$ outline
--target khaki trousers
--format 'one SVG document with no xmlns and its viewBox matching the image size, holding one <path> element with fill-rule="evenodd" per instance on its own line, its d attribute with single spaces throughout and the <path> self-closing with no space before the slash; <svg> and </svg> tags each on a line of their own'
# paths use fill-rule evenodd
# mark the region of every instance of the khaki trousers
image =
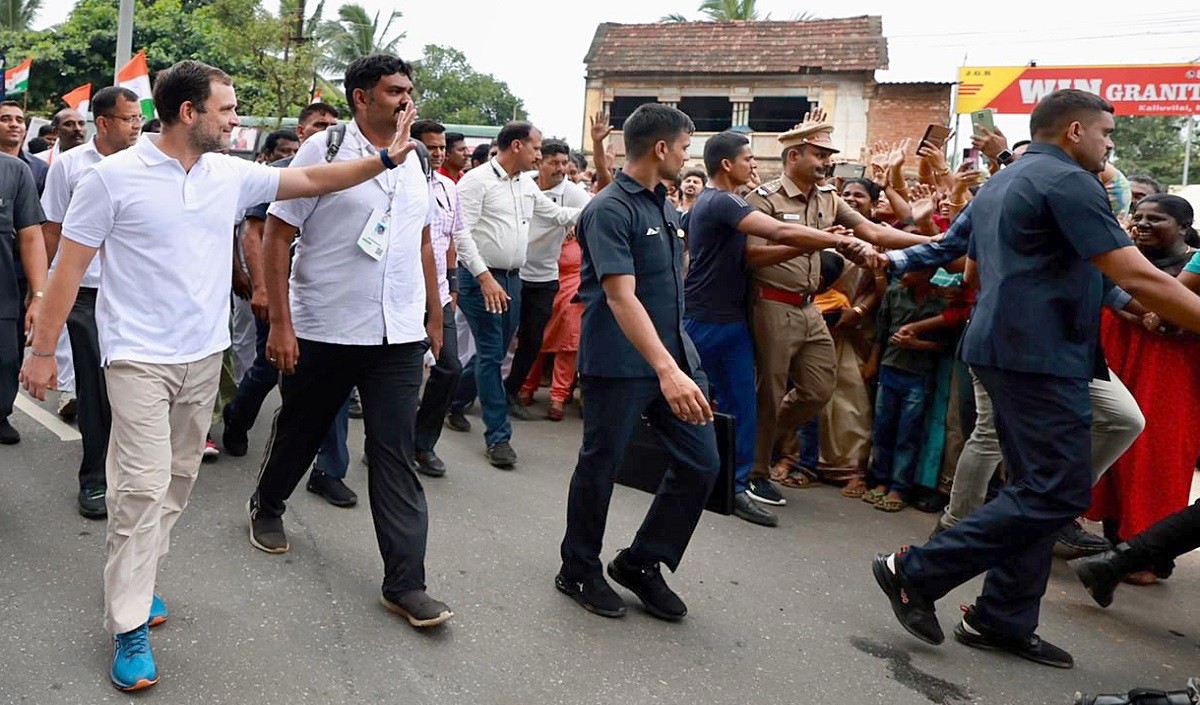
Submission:
<svg viewBox="0 0 1200 705">
<path fill-rule="evenodd" d="M 758 424 L 755 460 L 750 477 L 769 478 L 769 469 L 777 441 L 787 437 L 794 437 L 798 428 L 816 416 L 829 400 L 834 390 L 837 364 L 833 342 L 823 318 L 815 306 L 800 307 L 762 299 L 755 301 L 752 310 L 752 329 L 755 341 L 755 353 L 758 370 Z M 794 387 L 788 390 L 789 379 Z"/>
<path fill-rule="evenodd" d="M 125 633 L 147 622 L 158 569 L 169 548 L 170 533 L 186 504 L 200 467 L 202 451 L 218 386 L 222 356 L 219 352 L 193 363 L 159 364 L 113 361 L 104 371 L 112 410 L 112 426 L 106 464 L 108 519 L 106 537 L 107 559 L 104 572 L 105 628 L 112 634 Z"/>
<path fill-rule="evenodd" d="M 854 346 L 843 331 L 839 331 L 834 337 L 837 366 L 836 385 L 830 401 L 822 410 L 820 426 L 821 464 L 833 468 L 849 469 L 863 467 L 869 455 L 871 447 L 872 410 L 862 372 L 863 361 L 859 358 Z"/>
</svg>

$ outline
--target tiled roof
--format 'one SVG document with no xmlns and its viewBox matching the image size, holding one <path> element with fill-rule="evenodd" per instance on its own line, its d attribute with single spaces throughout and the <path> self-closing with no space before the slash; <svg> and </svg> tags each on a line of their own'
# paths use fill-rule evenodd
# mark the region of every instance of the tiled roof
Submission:
<svg viewBox="0 0 1200 705">
<path fill-rule="evenodd" d="M 887 48 L 879 15 L 823 20 L 793 21 L 684 22 L 680 23 L 628 24 L 603 23 L 598 26 L 591 46 L 585 58 L 589 76 L 609 74 L 720 74 L 731 73 L 776 74 L 870 71 L 887 68 Z"/>
</svg>

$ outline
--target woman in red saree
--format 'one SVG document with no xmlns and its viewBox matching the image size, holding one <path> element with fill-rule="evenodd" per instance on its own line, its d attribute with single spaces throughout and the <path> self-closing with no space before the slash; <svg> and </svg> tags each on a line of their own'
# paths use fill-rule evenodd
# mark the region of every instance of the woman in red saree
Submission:
<svg viewBox="0 0 1200 705">
<path fill-rule="evenodd" d="M 582 309 L 582 303 L 573 302 L 580 285 L 581 249 L 572 229 L 564 241 L 559 261 L 559 288 L 554 301 L 550 320 L 545 330 L 541 351 L 522 387 L 519 398 L 523 404 L 532 403 L 533 395 L 540 385 L 544 363 L 551 353 L 554 357 L 549 409 L 546 417 L 559 422 L 563 417 L 564 405 L 571 395 L 574 387 L 576 372 L 576 358 L 579 344 Z"/>
</svg>

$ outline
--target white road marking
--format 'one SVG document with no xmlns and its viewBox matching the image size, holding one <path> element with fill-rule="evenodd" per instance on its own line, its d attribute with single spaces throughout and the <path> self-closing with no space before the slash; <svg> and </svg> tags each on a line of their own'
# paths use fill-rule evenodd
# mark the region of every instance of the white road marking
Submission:
<svg viewBox="0 0 1200 705">
<path fill-rule="evenodd" d="M 37 404 L 35 400 L 25 394 L 25 392 L 17 395 L 14 406 L 56 435 L 63 441 L 75 441 L 81 439 L 81 435 L 77 429 L 64 422 L 55 414 L 46 410 Z"/>
</svg>

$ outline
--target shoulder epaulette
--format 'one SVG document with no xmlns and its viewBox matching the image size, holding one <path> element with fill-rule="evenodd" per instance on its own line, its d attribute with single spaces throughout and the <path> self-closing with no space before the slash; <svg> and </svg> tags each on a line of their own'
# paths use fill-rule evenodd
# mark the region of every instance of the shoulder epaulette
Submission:
<svg viewBox="0 0 1200 705">
<path fill-rule="evenodd" d="M 759 195 L 768 196 L 778 192 L 782 187 L 782 182 L 779 178 L 765 183 L 756 189 L 756 191 Z"/>
</svg>

